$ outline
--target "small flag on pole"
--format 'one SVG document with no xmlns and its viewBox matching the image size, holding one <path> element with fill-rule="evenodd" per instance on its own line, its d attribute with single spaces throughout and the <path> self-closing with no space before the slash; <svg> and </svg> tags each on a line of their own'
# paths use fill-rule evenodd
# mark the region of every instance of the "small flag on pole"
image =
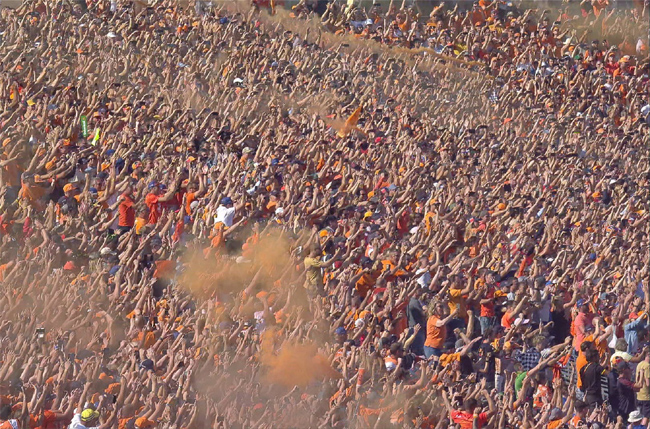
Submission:
<svg viewBox="0 0 650 429">
<path fill-rule="evenodd" d="M 88 132 L 88 125 L 87 118 L 84 114 L 84 116 L 81 116 L 80 121 L 81 122 L 82 134 L 84 138 L 88 137 L 89 133 Z"/>
</svg>

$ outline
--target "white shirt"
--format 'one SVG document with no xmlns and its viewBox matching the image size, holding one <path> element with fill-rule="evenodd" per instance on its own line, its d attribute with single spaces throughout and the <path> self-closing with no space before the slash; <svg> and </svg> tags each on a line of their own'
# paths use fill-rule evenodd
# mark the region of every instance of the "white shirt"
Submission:
<svg viewBox="0 0 650 429">
<path fill-rule="evenodd" d="M 423 288 L 427 288 L 429 285 L 431 281 L 432 277 L 430 273 L 427 269 L 423 268 L 419 268 L 416 272 L 416 275 L 418 275 L 417 280 L 416 280 L 419 286 Z"/>
<path fill-rule="evenodd" d="M 235 214 L 235 208 L 231 207 L 229 208 L 222 205 L 217 207 L 215 219 L 215 223 L 222 222 L 226 227 L 230 227 L 233 225 L 233 221 Z"/>
<path fill-rule="evenodd" d="M 539 315 L 540 319 L 543 323 L 547 323 L 550 322 L 551 318 L 551 301 L 549 297 L 545 294 L 543 294 L 541 298 L 541 307 L 539 310 Z"/>
<path fill-rule="evenodd" d="M 89 427 L 91 426 L 86 426 L 82 423 L 81 418 L 81 414 L 75 414 L 69 426 L 68 425 L 68 429 L 99 429 L 99 427 L 97 426 Z"/>
</svg>

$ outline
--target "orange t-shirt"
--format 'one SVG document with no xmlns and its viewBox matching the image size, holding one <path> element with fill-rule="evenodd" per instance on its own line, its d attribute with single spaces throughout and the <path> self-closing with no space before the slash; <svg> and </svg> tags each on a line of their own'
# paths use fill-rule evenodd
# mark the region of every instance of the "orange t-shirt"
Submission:
<svg viewBox="0 0 650 429">
<path fill-rule="evenodd" d="M 46 191 L 43 187 L 36 185 L 31 186 L 23 183 L 20 193 L 21 197 L 31 202 L 35 202 L 44 196 Z"/>
<path fill-rule="evenodd" d="M 458 318 L 467 319 L 467 311 L 465 298 L 461 295 L 462 289 L 450 289 L 448 293 L 449 293 L 449 300 L 448 304 L 450 312 L 454 312 L 458 306 L 459 307 L 459 311 L 457 316 Z"/>
<path fill-rule="evenodd" d="M 505 312 L 502 317 L 501 321 L 501 325 L 505 328 L 507 329 L 511 328 L 513 323 L 515 319 L 510 312 Z"/>
<path fill-rule="evenodd" d="M 56 417 L 56 413 L 49 410 L 44 410 L 42 414 L 43 418 L 41 421 L 41 415 L 36 415 L 30 414 L 29 423 L 29 429 L 58 429 L 67 428 L 70 422 L 62 421 L 57 421 Z"/>
<path fill-rule="evenodd" d="M 145 203 L 150 210 L 149 214 L 148 223 L 151 224 L 156 224 L 160 217 L 161 213 L 161 205 L 159 202 L 159 196 L 152 193 L 148 193 L 145 198 Z"/>
<path fill-rule="evenodd" d="M 186 204 L 185 211 L 186 209 L 186 214 L 189 215 L 191 214 L 191 210 L 190 206 L 192 202 L 196 200 L 196 193 L 194 192 L 190 192 L 186 193 Z"/>
<path fill-rule="evenodd" d="M 363 274 L 360 279 L 356 282 L 355 288 L 361 297 L 365 298 L 370 290 L 375 286 L 377 280 L 381 274 L 381 270 L 374 270 Z M 362 270 L 360 269 L 357 274 Z"/>
<path fill-rule="evenodd" d="M 577 387 L 580 388 L 582 387 L 582 382 L 580 372 L 583 367 L 587 364 L 586 356 L 582 350 L 578 350 L 578 356 L 576 360 L 577 382 Z M 607 351 L 607 345 L 605 342 L 597 343 L 592 333 L 584 338 L 583 342 L 593 342 L 601 357 Z"/>
<path fill-rule="evenodd" d="M 133 227 L 135 222 L 135 212 L 133 208 L 134 203 L 132 199 L 127 195 L 123 195 L 123 199 L 118 208 L 119 216 L 118 225 L 124 227 Z"/>
<path fill-rule="evenodd" d="M 437 316 L 433 315 L 428 318 L 427 323 L 427 328 L 426 339 L 424 345 L 428 347 L 437 348 L 442 348 L 443 345 L 446 338 L 446 326 L 437 327 L 436 324 L 440 319 Z"/>
</svg>

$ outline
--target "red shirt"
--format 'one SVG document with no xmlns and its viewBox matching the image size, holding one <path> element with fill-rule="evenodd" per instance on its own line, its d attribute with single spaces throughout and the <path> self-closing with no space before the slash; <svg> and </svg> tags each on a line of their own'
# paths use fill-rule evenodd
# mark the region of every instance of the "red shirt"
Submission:
<svg viewBox="0 0 650 429">
<path fill-rule="evenodd" d="M 161 206 L 159 202 L 159 196 L 152 193 L 148 193 L 145 198 L 145 203 L 150 210 L 149 215 L 148 224 L 156 224 L 161 214 Z"/>
<path fill-rule="evenodd" d="M 472 429 L 473 423 L 473 414 L 469 412 L 457 410 L 451 410 L 451 417 L 454 422 L 455 423 L 460 425 L 461 429 Z M 480 428 L 487 424 L 488 418 L 486 413 L 482 413 L 478 415 L 478 428 Z"/>
<path fill-rule="evenodd" d="M 119 205 L 118 209 L 119 211 L 119 218 L 118 225 L 122 227 L 133 227 L 135 222 L 135 211 L 133 207 L 134 203 L 130 196 L 126 195 L 122 195 L 122 200 Z"/>
</svg>

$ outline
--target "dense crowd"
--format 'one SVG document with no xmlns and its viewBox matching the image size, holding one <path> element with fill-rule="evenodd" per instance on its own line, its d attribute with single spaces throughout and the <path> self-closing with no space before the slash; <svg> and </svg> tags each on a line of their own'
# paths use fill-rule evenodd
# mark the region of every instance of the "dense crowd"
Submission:
<svg viewBox="0 0 650 429">
<path fill-rule="evenodd" d="M 0 400 L 0 429 L 370 428 L 589 428 L 650 428 L 650 239 L 648 235 L 650 212 L 648 2 L 593 0 L 563 4 L 559 10 L 540 10 L 501 0 L 438 5 L 426 16 L 419 3 L 364 6 L 303 0 L 287 12 L 277 2 L 215 6 L 210 2 L 156 1 L 153 5 L 119 0 L 60 2 L 26 0 L 19 9 L 0 9 Z"/>
</svg>

